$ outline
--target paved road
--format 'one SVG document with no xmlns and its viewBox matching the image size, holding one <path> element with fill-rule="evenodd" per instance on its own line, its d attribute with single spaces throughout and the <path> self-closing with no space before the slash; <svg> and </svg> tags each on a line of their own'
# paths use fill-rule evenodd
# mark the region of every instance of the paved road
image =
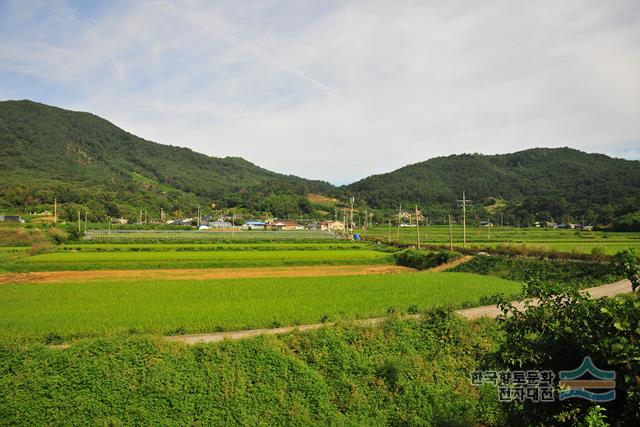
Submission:
<svg viewBox="0 0 640 427">
<path fill-rule="evenodd" d="M 165 338 L 171 341 L 191 344 L 222 341 L 226 339 L 234 340 L 254 337 L 261 335 L 274 335 L 287 333 L 295 331 L 304 331 L 318 329 L 324 326 L 328 326 L 333 324 L 331 321 L 326 323 L 322 323 L 267 329 L 261 329 L 204 334 L 170 336 Z M 582 292 L 588 292 L 592 298 L 597 298 L 631 292 L 631 283 L 627 280 L 621 281 L 586 289 Z M 457 310 L 456 312 L 462 316 L 469 319 L 476 319 L 482 317 L 495 317 L 502 313 L 495 305 L 488 305 L 479 307 Z M 382 322 L 388 318 L 385 317 L 357 320 L 353 322 L 360 325 L 373 325 Z M 523 309 L 523 304 L 517 302 L 513 304 L 520 309 Z M 420 315 L 411 315 L 404 318 L 416 318 Z"/>
</svg>

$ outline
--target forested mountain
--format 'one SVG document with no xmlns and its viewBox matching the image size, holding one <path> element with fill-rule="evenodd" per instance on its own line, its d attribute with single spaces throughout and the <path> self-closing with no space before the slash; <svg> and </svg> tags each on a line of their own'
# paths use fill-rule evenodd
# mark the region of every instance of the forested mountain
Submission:
<svg viewBox="0 0 640 427">
<path fill-rule="evenodd" d="M 436 158 L 404 167 L 390 173 L 372 176 L 347 186 L 346 190 L 365 201 L 370 207 L 381 208 L 397 207 L 400 203 L 411 207 L 416 204 L 437 217 L 456 210 L 456 199 L 461 199 L 463 190 L 471 201 L 473 208 L 480 217 L 488 217 L 493 212 L 502 214 L 512 221 L 554 220 L 560 222 L 568 219 L 579 220 L 586 216 L 585 221 L 605 224 L 624 214 L 638 210 L 640 203 L 640 162 L 613 158 L 600 154 L 588 154 L 571 148 L 534 148 L 510 154 L 498 155 L 464 154 Z"/>
<path fill-rule="evenodd" d="M 184 148 L 162 145 L 141 139 L 90 113 L 75 112 L 28 101 L 0 101 L 0 210 L 5 211 L 26 212 L 51 208 L 55 196 L 62 205 L 62 216 L 71 219 L 79 209 L 88 211 L 91 219 L 103 221 L 106 216 L 136 218 L 142 208 L 148 210 L 151 218 L 158 216 L 161 208 L 168 214 L 192 215 L 199 203 L 209 212 L 213 202 L 217 208 L 235 208 L 258 214 L 298 217 L 302 212 L 311 216 L 323 215 L 309 202 L 308 193 L 331 195 L 345 202 L 352 194 L 356 199 L 356 207 L 376 210 L 378 220 L 393 213 L 401 203 L 407 209 L 416 205 L 433 219 L 442 221 L 446 214 L 459 212 L 456 203 L 464 191 L 473 202 L 469 212 L 471 218 L 530 223 L 537 220 L 574 221 L 607 224 L 636 211 L 640 205 L 640 162 L 612 158 L 601 154 L 589 154 L 569 148 L 550 149 L 538 148 L 502 155 L 466 154 L 435 158 L 337 188 L 328 183 L 268 171 L 240 158 L 215 158 Z M 327 208 L 323 214 L 333 217 L 333 208 Z"/>
<path fill-rule="evenodd" d="M 198 203 L 208 206 L 242 206 L 255 211 L 273 211 L 275 215 L 297 214 L 311 210 L 305 194 L 310 192 L 319 193 L 334 189 L 328 183 L 279 174 L 259 167 L 241 158 L 215 158 L 184 148 L 162 145 L 141 139 L 92 114 L 65 110 L 29 101 L 0 101 L 0 206 L 7 208 L 20 208 L 24 211 L 51 205 L 55 196 L 71 214 L 79 206 L 86 207 L 93 216 L 136 217 L 140 209 L 152 209 L 155 214 L 161 207 L 168 213 L 178 210 L 194 209 Z"/>
</svg>

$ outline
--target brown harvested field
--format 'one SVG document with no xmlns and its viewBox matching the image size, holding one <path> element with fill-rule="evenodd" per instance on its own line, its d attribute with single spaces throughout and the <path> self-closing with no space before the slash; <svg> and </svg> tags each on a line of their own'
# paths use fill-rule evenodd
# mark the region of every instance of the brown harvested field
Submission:
<svg viewBox="0 0 640 427">
<path fill-rule="evenodd" d="M 243 278 L 336 276 L 359 275 L 403 273 L 416 271 L 410 268 L 390 265 L 356 265 L 352 266 L 318 266 L 247 268 L 184 269 L 125 270 L 66 271 L 18 273 L 0 274 L 0 284 L 31 283 L 51 283 L 86 282 L 98 280 L 119 280 L 123 279 L 158 280 L 197 280 Z"/>
</svg>

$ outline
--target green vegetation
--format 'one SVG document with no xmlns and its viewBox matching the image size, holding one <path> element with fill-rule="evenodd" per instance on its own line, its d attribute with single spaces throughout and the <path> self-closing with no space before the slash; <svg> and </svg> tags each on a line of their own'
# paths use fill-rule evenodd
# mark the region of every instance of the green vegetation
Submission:
<svg viewBox="0 0 640 427">
<path fill-rule="evenodd" d="M 614 264 L 594 261 L 557 260 L 539 259 L 528 259 L 499 256 L 488 256 L 478 255 L 468 262 L 455 267 L 451 271 L 483 274 L 521 282 L 535 280 L 552 284 L 558 284 L 566 287 L 585 288 L 613 282 L 623 279 L 624 275 L 620 273 Z"/>
<path fill-rule="evenodd" d="M 194 152 L 188 149 L 157 144 L 137 137 L 92 114 L 70 111 L 28 101 L 0 101 L 0 165 L 2 181 L 0 185 L 0 209 L 21 212 L 52 210 L 53 201 L 56 196 L 61 207 L 60 218 L 73 221 L 76 217 L 76 209 L 87 210 L 91 221 L 104 221 L 107 216 L 137 218 L 141 209 L 148 209 L 151 218 L 158 218 L 161 207 L 169 214 L 185 209 L 194 209 L 186 215 L 193 215 L 199 202 L 208 211 L 212 202 L 220 206 L 236 206 L 281 217 L 311 212 L 312 207 L 306 196 L 308 192 L 320 193 L 332 191 L 331 184 L 270 172 L 240 158 L 217 158 Z"/>
<path fill-rule="evenodd" d="M 419 270 L 426 270 L 449 262 L 461 256 L 460 253 L 449 251 L 428 251 L 408 249 L 395 254 L 396 262 L 399 265 L 413 268 Z"/>
<path fill-rule="evenodd" d="M 103 230 L 90 230 L 83 237 L 83 241 L 110 242 L 132 243 L 139 242 L 182 242 L 186 243 L 193 242 L 253 242 L 298 241 L 319 242 L 338 239 L 342 237 L 334 232 L 303 230 L 252 230 L 222 231 L 170 230 L 131 230 L 110 232 Z"/>
<path fill-rule="evenodd" d="M 484 389 L 479 392 L 468 381 L 468 373 L 479 367 L 483 354 L 492 346 L 491 325 L 471 328 L 463 321 L 445 312 L 436 312 L 422 321 L 389 321 L 381 327 L 343 326 L 298 334 L 188 347 L 145 336 L 87 339 L 63 351 L 39 345 L 22 346 L 6 342 L 0 343 L 0 413 L 1 422 L 12 425 L 238 425 L 499 425 L 503 414 L 491 390 Z"/>
<path fill-rule="evenodd" d="M 618 268 L 631 283 L 633 291 L 640 289 L 640 256 L 636 250 L 632 249 L 627 249 L 617 254 L 614 258 L 614 262 L 617 264 Z"/>
<path fill-rule="evenodd" d="M 236 211 L 243 216 L 331 218 L 335 207 L 344 207 L 349 195 L 357 196 L 357 215 L 373 209 L 379 221 L 393 216 L 399 204 L 406 206 L 418 205 L 425 215 L 439 222 L 449 213 L 458 213 L 456 205 L 463 188 L 474 202 L 468 211 L 470 223 L 488 220 L 498 223 L 500 218 L 511 224 L 532 224 L 536 221 L 581 222 L 612 226 L 620 230 L 637 230 L 640 201 L 640 163 L 566 148 L 555 149 L 537 148 L 504 155 L 465 154 L 438 158 L 407 166 L 387 174 L 376 175 L 343 187 L 268 171 L 240 158 L 215 158 L 183 148 L 162 145 L 141 139 L 92 114 L 70 111 L 28 101 L 5 101 L 0 103 L 0 165 L 2 180 L 0 187 L 0 211 L 24 213 L 52 209 L 54 197 L 58 198 L 61 219 L 75 221 L 78 209 L 88 212 L 90 221 L 105 223 L 107 217 L 139 218 L 140 210 L 147 210 L 151 219 L 159 219 L 161 207 L 169 215 L 194 216 L 199 203 L 207 214 Z"/>
<path fill-rule="evenodd" d="M 366 264 L 383 264 L 392 263 L 393 257 L 389 254 L 365 248 L 336 250 L 332 249 L 293 249 L 252 251 L 232 250 L 230 246 L 222 250 L 194 251 L 183 250 L 127 251 L 57 251 L 25 257 L 23 252 L 17 253 L 15 258 L 1 267 L 6 271 L 50 271 L 73 270 L 124 269 L 191 268 L 261 267 L 295 266 L 306 265 L 343 265 Z"/>
<path fill-rule="evenodd" d="M 612 158 L 599 154 L 590 154 L 567 148 L 535 148 L 510 154 L 498 155 L 464 154 L 436 158 L 404 167 L 390 173 L 372 176 L 347 186 L 346 190 L 351 192 L 374 208 L 397 211 L 397 205 L 421 207 L 426 215 L 432 218 L 445 218 L 448 213 L 459 212 L 455 201 L 461 198 L 463 188 L 468 198 L 474 199 L 468 214 L 472 220 L 489 220 L 499 224 L 501 218 L 511 224 L 532 224 L 536 221 L 581 222 L 583 216 L 588 223 L 610 224 L 622 216 L 638 211 L 640 204 L 640 162 Z"/>
<path fill-rule="evenodd" d="M 365 318 L 386 315 L 390 311 L 398 313 L 422 308 L 447 305 L 460 306 L 478 305 L 481 298 L 495 293 L 516 294 L 520 288 L 517 283 L 496 278 L 464 273 L 409 273 L 409 274 L 288 278 L 153 281 L 149 280 L 96 280 L 83 283 L 27 284 L 3 284 L 0 288 L 0 336 L 7 339 L 11 337 L 42 338 L 48 335 L 69 338 L 81 336 L 125 333 L 129 331 L 161 333 L 186 333 L 293 325 L 339 319 Z"/>
<path fill-rule="evenodd" d="M 599 253 L 612 255 L 626 248 L 633 247 L 640 249 L 640 233 L 633 233 L 594 231 L 584 231 L 565 229 L 499 227 L 487 227 L 469 226 L 467 230 L 467 246 L 483 248 L 520 248 L 524 251 L 539 249 L 579 253 Z M 386 243 L 390 235 L 392 241 L 412 245 L 416 243 L 416 228 L 402 227 L 398 236 L 396 226 L 391 228 L 378 226 L 369 228 L 367 232 L 367 239 L 371 241 L 377 240 Z M 425 245 L 449 245 L 449 226 L 435 225 L 420 228 L 421 242 Z M 453 225 L 453 243 L 455 248 L 461 248 L 463 241 L 463 230 L 461 225 Z"/>
<path fill-rule="evenodd" d="M 640 421 L 640 299 L 638 294 L 592 300 L 574 290 L 567 290 L 533 281 L 528 284 L 526 293 L 535 295 L 541 301 L 538 306 L 528 306 L 526 310 L 519 310 L 509 303 L 503 305 L 503 315 L 498 320 L 502 334 L 501 345 L 496 355 L 496 364 L 500 367 L 516 370 L 550 370 L 557 372 L 564 370 L 572 370 L 581 365 L 584 357 L 589 356 L 599 369 L 616 371 L 616 399 L 610 402 L 601 402 L 597 412 L 606 415 L 606 420 L 614 425 L 638 425 Z M 594 403 L 581 399 L 567 399 L 550 403 L 514 402 L 506 407 L 510 425 L 577 425 L 585 419 L 594 418 Z"/>
</svg>

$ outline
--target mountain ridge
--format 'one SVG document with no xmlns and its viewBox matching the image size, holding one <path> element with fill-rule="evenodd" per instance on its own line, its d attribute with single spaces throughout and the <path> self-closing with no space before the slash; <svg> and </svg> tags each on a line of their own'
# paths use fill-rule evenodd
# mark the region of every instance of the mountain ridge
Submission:
<svg viewBox="0 0 640 427">
<path fill-rule="evenodd" d="M 200 204 L 208 211 L 211 206 L 242 209 L 251 213 L 281 217 L 305 215 L 314 216 L 331 216 L 333 207 L 317 205 L 309 200 L 308 194 L 319 194 L 341 199 L 343 205 L 351 195 L 356 197 L 358 207 L 378 210 L 383 215 L 392 215 L 399 205 L 420 205 L 427 214 L 439 217 L 454 210 L 463 190 L 473 199 L 479 215 L 495 210 L 510 218 L 530 221 L 539 217 L 560 219 L 564 216 L 585 216 L 604 223 L 634 210 L 640 203 L 640 162 L 580 151 L 572 148 L 532 148 L 513 153 L 489 155 L 476 153 L 441 156 L 405 166 L 390 172 L 372 175 L 350 184 L 337 187 L 325 182 L 270 171 L 239 157 L 213 157 L 186 148 L 160 144 L 137 137 L 93 113 L 71 111 L 27 100 L 0 102 L 0 166 L 2 181 L 0 185 L 0 208 L 27 211 L 49 206 L 55 197 L 64 204 L 70 216 L 79 208 L 89 210 L 96 220 L 109 216 L 136 217 L 141 209 L 163 210 L 179 214 Z"/>
</svg>

